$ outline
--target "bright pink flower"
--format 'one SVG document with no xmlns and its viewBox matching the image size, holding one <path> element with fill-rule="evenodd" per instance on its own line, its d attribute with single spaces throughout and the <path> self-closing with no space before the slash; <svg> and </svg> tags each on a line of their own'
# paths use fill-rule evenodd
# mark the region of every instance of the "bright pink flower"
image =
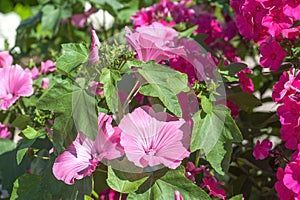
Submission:
<svg viewBox="0 0 300 200">
<path fill-rule="evenodd" d="M 262 56 L 260 59 L 260 64 L 263 65 L 261 66 L 266 68 L 268 67 L 273 71 L 277 71 L 284 59 L 286 55 L 286 53 L 284 49 L 282 48 L 278 42 L 273 40 L 274 41 L 268 41 L 264 42 L 261 44 L 259 49 Z"/>
<path fill-rule="evenodd" d="M 13 58 L 8 51 L 2 51 L 4 52 L 0 52 L 0 67 L 7 67 L 11 66 L 13 62 Z"/>
<path fill-rule="evenodd" d="M 133 23 L 133 27 L 135 28 L 137 27 L 151 24 L 153 21 L 154 20 L 153 15 L 154 10 L 153 7 L 149 7 L 147 8 L 143 8 L 141 9 L 136 13 L 130 17 L 130 18 Z"/>
<path fill-rule="evenodd" d="M 203 182 L 210 192 L 209 195 L 212 195 L 221 199 L 224 200 L 226 199 L 226 194 L 224 189 L 218 187 L 218 185 L 219 185 L 223 184 L 219 182 L 213 177 L 206 177 L 202 179 L 203 181 Z"/>
<path fill-rule="evenodd" d="M 280 106 L 277 110 L 277 113 L 280 118 L 280 123 L 281 121 L 282 126 L 280 130 L 281 134 L 282 141 L 286 141 L 285 146 L 289 149 L 296 149 L 298 144 L 300 140 L 300 112 L 299 114 L 300 106 L 300 102 L 298 102 L 290 98 L 286 98 L 284 102 L 284 105 Z"/>
<path fill-rule="evenodd" d="M 267 139 L 266 139 L 261 142 L 258 140 L 254 148 L 253 155 L 254 156 L 256 160 L 262 160 L 268 157 L 269 153 L 270 149 L 271 151 L 272 146 L 272 142 Z"/>
<path fill-rule="evenodd" d="M 276 175 L 278 181 L 275 184 L 275 188 L 280 199 L 283 200 L 293 200 L 296 195 L 293 192 L 293 191 L 287 188 L 284 183 L 283 180 L 285 173 L 283 169 L 282 168 L 278 168 Z"/>
<path fill-rule="evenodd" d="M 62 180 L 67 184 L 73 184 L 75 179 L 81 179 L 86 176 L 90 176 L 97 166 L 100 161 L 105 158 L 111 160 L 122 156 L 124 152 L 119 143 L 120 139 L 120 131 L 117 127 L 113 128 L 111 125 L 112 120 L 111 116 L 109 116 L 103 113 L 99 113 L 98 121 L 99 131 L 95 141 L 93 141 L 83 134 L 79 132 L 76 139 L 68 148 L 68 149 L 57 157 L 53 166 L 53 173 L 57 179 Z"/>
<path fill-rule="evenodd" d="M 230 6 L 232 7 L 236 14 L 240 14 L 242 13 L 241 8 L 245 1 L 246 0 L 230 0 Z"/>
<path fill-rule="evenodd" d="M 42 78 L 42 87 L 43 89 L 47 89 L 49 87 L 50 81 L 48 77 L 44 78 Z"/>
<path fill-rule="evenodd" d="M 265 16 L 262 20 L 262 25 L 268 28 L 268 33 L 272 36 L 274 37 L 280 34 L 281 34 L 282 30 L 290 27 L 293 25 L 293 21 L 291 18 L 287 16 L 282 13 L 282 10 L 273 12 L 271 10 L 269 14 Z M 271 9 L 277 9 L 275 7 Z"/>
<path fill-rule="evenodd" d="M 110 188 L 108 188 L 99 193 L 99 196 L 101 200 L 120 200 L 120 193 Z M 121 200 L 125 200 L 127 199 L 127 195 L 129 194 L 122 194 L 122 196 Z"/>
<path fill-rule="evenodd" d="M 175 45 L 178 38 L 178 33 L 173 29 L 169 27 L 166 27 L 159 23 L 155 22 L 152 25 L 146 26 L 138 27 L 133 34 L 130 29 L 126 27 L 126 33 L 127 31 L 126 38 L 131 45 L 137 53 L 138 59 L 142 60 L 146 62 L 151 60 L 155 60 L 157 62 L 171 58 L 179 54 L 184 54 L 184 51 L 182 47 L 178 47 Z"/>
<path fill-rule="evenodd" d="M 284 171 L 285 173 L 283 178 L 283 182 L 286 187 L 291 190 L 296 194 L 300 194 L 300 164 L 297 162 L 293 161 L 289 163 L 288 163 Z"/>
<path fill-rule="evenodd" d="M 187 148 L 182 142 L 185 133 L 181 130 L 185 122 L 183 119 L 169 121 L 170 116 L 166 113 L 155 113 L 151 108 L 146 106 L 147 107 L 140 107 L 136 109 L 131 113 L 126 115 L 120 122 L 119 127 L 122 131 L 121 136 L 121 144 L 124 148 L 127 158 L 139 167 L 156 166 L 162 164 L 170 168 L 174 169 L 178 167 L 183 159 L 189 155 Z"/>
<path fill-rule="evenodd" d="M 100 42 L 96 32 L 92 26 L 90 28 L 91 36 L 92 40 L 90 49 L 89 58 L 90 62 L 94 65 L 95 64 L 99 61 L 99 51 L 98 53 L 100 46 Z"/>
<path fill-rule="evenodd" d="M 56 69 L 55 63 L 51 60 L 47 60 L 46 62 L 41 62 L 41 73 L 47 74 L 47 73 L 55 71 Z"/>
<path fill-rule="evenodd" d="M 195 163 L 189 162 L 188 162 L 186 166 L 186 170 L 185 175 L 188 179 L 195 183 L 195 175 L 200 173 L 202 170 L 202 168 L 196 168 L 194 164 Z"/>
<path fill-rule="evenodd" d="M 11 132 L 8 130 L 9 126 L 8 124 L 6 125 L 5 125 L 0 122 L 0 138 L 6 138 L 10 139 L 12 136 Z"/>
<path fill-rule="evenodd" d="M 0 83 L 0 108 L 4 110 L 6 110 L 21 96 L 25 96 L 27 97 L 32 95 L 33 93 L 32 80 L 30 73 L 27 73 L 21 66 L 17 65 L 8 67 L 2 68 L 0 68 L 0 78 L 1 76 Z"/>
<path fill-rule="evenodd" d="M 292 68 L 291 67 L 289 75 L 287 72 L 283 72 L 283 73 L 280 77 L 279 81 L 273 86 L 273 92 L 272 97 L 274 102 L 281 103 L 283 102 L 285 98 L 287 98 L 291 95 L 297 93 L 295 92 L 300 92 L 300 72 L 295 72 L 294 68 Z"/>
<path fill-rule="evenodd" d="M 175 198 L 173 199 L 178 200 L 183 200 L 183 198 L 179 191 L 177 190 L 174 191 L 174 196 Z"/>
<path fill-rule="evenodd" d="M 254 85 L 251 78 L 247 77 L 247 74 L 251 74 L 254 72 L 251 69 L 247 68 L 244 69 L 237 73 L 237 75 L 239 78 L 240 85 L 243 91 L 247 92 L 252 94 L 254 91 Z"/>
<path fill-rule="evenodd" d="M 283 36 L 288 39 L 294 39 L 298 37 L 300 28 L 299 26 L 290 28 L 286 29 L 283 29 L 282 32 Z"/>
<path fill-rule="evenodd" d="M 268 14 L 268 10 L 264 8 L 262 4 L 259 2 L 255 0 L 246 0 L 242 7 L 242 11 L 245 12 L 250 13 L 252 16 L 254 20 L 254 23 L 260 24 L 262 20 L 263 17 Z"/>
<path fill-rule="evenodd" d="M 285 0 L 285 4 L 283 8 L 283 11 L 285 15 L 289 16 L 294 18 L 294 20 L 300 20 L 300 4 L 298 0 Z"/>
</svg>

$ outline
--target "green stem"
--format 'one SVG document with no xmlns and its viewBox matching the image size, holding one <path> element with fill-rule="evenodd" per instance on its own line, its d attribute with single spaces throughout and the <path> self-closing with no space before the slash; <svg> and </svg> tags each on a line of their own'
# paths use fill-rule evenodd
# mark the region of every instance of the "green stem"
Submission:
<svg viewBox="0 0 300 200">
<path fill-rule="evenodd" d="M 98 194 L 95 190 L 92 190 L 92 195 L 98 200 L 100 200 L 100 198 Z"/>
<path fill-rule="evenodd" d="M 122 193 L 120 193 L 119 198 L 119 200 L 122 200 Z"/>
<path fill-rule="evenodd" d="M 199 167 L 200 155 L 200 150 L 197 150 L 196 153 L 195 166 L 196 168 Z"/>
</svg>

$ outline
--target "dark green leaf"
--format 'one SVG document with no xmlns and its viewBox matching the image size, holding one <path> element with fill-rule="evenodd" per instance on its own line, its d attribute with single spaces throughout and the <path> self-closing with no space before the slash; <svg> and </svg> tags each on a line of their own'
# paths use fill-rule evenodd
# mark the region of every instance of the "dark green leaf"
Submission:
<svg viewBox="0 0 300 200">
<path fill-rule="evenodd" d="M 19 115 L 19 117 L 18 115 L 14 121 L 13 121 L 11 125 L 12 127 L 16 127 L 22 130 L 26 128 L 27 126 L 31 121 L 31 120 L 30 116 L 26 115 Z"/>
<path fill-rule="evenodd" d="M 0 138 L 0 155 L 1 155 L 7 152 L 14 150 L 16 147 L 16 142 L 15 144 L 12 140 L 8 139 Z"/>
<path fill-rule="evenodd" d="M 243 110 L 248 111 L 246 112 L 252 111 L 252 109 L 258 106 L 262 105 L 260 100 L 257 98 L 252 94 L 244 92 L 236 92 L 238 93 L 234 93 L 227 96 L 227 99 L 235 104 L 240 108 Z"/>
<path fill-rule="evenodd" d="M 53 5 L 47 4 L 49 5 L 44 6 L 42 10 L 42 30 L 45 31 L 51 31 L 53 37 L 57 32 L 60 24 L 61 16 L 61 11 L 60 7 L 56 7 Z"/>
<path fill-rule="evenodd" d="M 22 161 L 24 157 L 27 152 L 29 147 L 31 147 L 31 146 L 35 141 L 35 139 L 31 140 L 27 139 L 22 139 L 24 140 L 21 140 L 19 145 L 18 145 L 16 157 L 17 162 L 18 166 Z"/>
<path fill-rule="evenodd" d="M 115 10 L 117 10 L 123 8 L 123 5 L 116 0 L 91 0 L 91 2 L 95 2 L 94 3 L 102 5 L 107 4 L 113 8 Z"/>
</svg>

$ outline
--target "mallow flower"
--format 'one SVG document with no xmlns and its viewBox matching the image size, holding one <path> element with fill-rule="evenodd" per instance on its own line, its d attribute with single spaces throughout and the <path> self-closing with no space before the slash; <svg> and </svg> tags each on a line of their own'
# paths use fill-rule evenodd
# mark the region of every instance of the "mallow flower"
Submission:
<svg viewBox="0 0 300 200">
<path fill-rule="evenodd" d="M 25 71 L 21 66 L 17 65 L 13 66 L 11 66 L 3 68 L 0 68 L 0 78 L 1 76 L 0 83 L 0 109 L 7 110 L 12 104 L 16 102 L 17 99 L 22 96 L 26 96 L 27 97 L 32 95 L 33 93 L 32 81 L 31 74 Z"/>
<path fill-rule="evenodd" d="M 184 141 L 184 135 L 185 134 L 184 128 L 185 120 L 181 119 L 175 119 L 166 113 L 162 112 L 155 113 L 152 108 L 147 106 L 137 108 L 131 113 L 124 116 L 120 122 L 119 127 L 122 131 L 121 136 L 121 144 L 124 148 L 124 151 L 129 161 L 132 161 L 136 166 L 144 168 L 157 166 L 161 164 L 169 168 L 174 169 L 178 167 L 183 159 L 189 156 L 190 154 Z"/>
<path fill-rule="evenodd" d="M 4 51 L 0 52 L 0 67 L 6 67 L 11 66 L 13 62 L 13 58 L 8 51 Z"/>
<path fill-rule="evenodd" d="M 123 156 L 123 150 L 119 143 L 120 139 L 120 130 L 116 127 L 113 128 L 111 124 L 112 120 L 111 116 L 104 113 L 99 113 L 98 120 L 98 134 L 94 142 L 81 132 L 78 133 L 77 137 L 73 143 L 68 147 L 66 151 L 59 155 L 56 159 L 53 166 L 53 173 L 56 178 L 63 181 L 67 184 L 74 184 L 74 179 L 81 179 L 92 174 L 95 170 L 98 164 L 104 159 L 111 160 Z"/>
</svg>

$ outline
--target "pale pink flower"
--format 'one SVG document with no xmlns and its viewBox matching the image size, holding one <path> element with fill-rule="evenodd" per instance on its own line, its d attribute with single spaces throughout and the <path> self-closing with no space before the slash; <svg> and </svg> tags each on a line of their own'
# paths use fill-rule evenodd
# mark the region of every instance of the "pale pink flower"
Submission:
<svg viewBox="0 0 300 200">
<path fill-rule="evenodd" d="M 9 138 L 9 140 L 12 136 L 11 132 L 8 130 L 9 126 L 8 124 L 5 125 L 0 122 L 0 138 Z"/>
<path fill-rule="evenodd" d="M 11 66 L 13 62 L 13 58 L 8 51 L 2 51 L 4 52 L 0 52 L 0 67 L 6 67 Z"/>
<path fill-rule="evenodd" d="M 95 64 L 99 61 L 99 51 L 98 53 L 100 46 L 100 42 L 96 32 L 95 30 L 91 25 L 90 29 L 91 35 L 92 40 L 90 49 L 89 58 L 90 62 L 94 65 Z"/>
<path fill-rule="evenodd" d="M 33 93 L 32 81 L 31 74 L 25 71 L 21 66 L 17 65 L 8 67 L 2 68 L 0 68 L 0 78 L 1 76 L 0 83 L 0 108 L 4 110 L 6 110 L 21 96 L 25 96 L 27 97 L 32 95 Z"/>
<path fill-rule="evenodd" d="M 176 55 L 185 53 L 183 48 L 175 46 L 178 39 L 178 35 L 177 31 L 169 27 L 164 26 L 158 22 L 154 22 L 152 25 L 146 26 L 138 27 L 133 34 L 130 29 L 126 27 L 126 39 L 131 45 L 137 53 L 138 59 L 142 60 L 146 62 L 151 60 L 155 60 L 157 62 L 163 61 L 173 57 Z"/>
<path fill-rule="evenodd" d="M 266 139 L 261 142 L 258 140 L 256 143 L 255 148 L 254 146 L 253 156 L 254 156 L 256 160 L 262 160 L 268 157 L 269 153 L 270 149 L 271 151 L 272 146 L 272 142 L 267 139 Z"/>
<path fill-rule="evenodd" d="M 42 78 L 42 87 L 43 89 L 47 89 L 49 87 L 50 81 L 48 77 L 44 78 Z"/>
<path fill-rule="evenodd" d="M 90 8 L 90 9 L 83 13 L 77 14 L 71 16 L 71 21 L 72 25 L 77 27 L 82 28 L 84 27 L 87 21 L 87 18 L 92 14 L 98 11 L 98 9 L 96 8 Z"/>
<path fill-rule="evenodd" d="M 175 190 L 174 192 L 174 196 L 175 198 L 173 199 L 178 200 L 184 200 L 182 196 L 178 190 Z"/>
<path fill-rule="evenodd" d="M 247 74 L 253 74 L 253 71 L 251 69 L 247 68 L 246 68 L 242 70 L 235 75 L 237 75 L 239 79 L 240 85 L 243 91 L 248 92 L 246 93 L 251 93 L 251 95 L 254 91 L 254 85 L 251 78 L 248 77 Z"/>
<path fill-rule="evenodd" d="M 32 68 L 31 71 L 31 75 L 33 80 L 36 80 L 40 75 L 40 73 L 37 67 L 36 66 Z"/>
<path fill-rule="evenodd" d="M 260 64 L 263 65 L 261 66 L 266 68 L 268 67 L 273 71 L 277 71 L 284 59 L 286 55 L 286 53 L 285 51 L 280 45 L 277 41 L 273 40 L 266 40 L 268 41 L 264 42 L 261 44 L 259 49 L 262 56 L 260 59 Z"/>
<path fill-rule="evenodd" d="M 86 176 L 90 176 L 96 168 L 99 163 L 102 159 L 106 159 L 111 160 L 123 156 L 123 150 L 119 144 L 120 138 L 120 130 L 116 127 L 114 128 L 111 126 L 112 120 L 111 116 L 109 116 L 103 113 L 99 113 L 98 121 L 99 131 L 95 141 L 93 141 L 83 134 L 79 132 L 76 139 L 68 148 L 68 149 L 57 157 L 53 166 L 53 173 L 57 179 L 62 180 L 67 184 L 73 184 L 75 179 L 81 179 Z"/>
<path fill-rule="evenodd" d="M 132 161 L 135 165 L 140 167 L 155 166 L 162 164 L 173 169 L 177 168 L 185 157 L 189 156 L 189 152 L 183 143 L 184 135 L 185 133 L 181 129 L 186 122 L 182 119 L 169 121 L 169 119 L 174 118 L 165 113 L 155 113 L 149 106 L 136 108 L 133 112 L 128 114 L 123 117 L 118 127 L 122 130 L 121 137 L 121 144 L 124 148 L 128 160 Z"/>
<path fill-rule="evenodd" d="M 56 69 L 55 63 L 51 60 L 47 60 L 46 62 L 41 62 L 41 73 L 42 73 L 46 74 L 50 72 L 54 72 Z"/>
</svg>

